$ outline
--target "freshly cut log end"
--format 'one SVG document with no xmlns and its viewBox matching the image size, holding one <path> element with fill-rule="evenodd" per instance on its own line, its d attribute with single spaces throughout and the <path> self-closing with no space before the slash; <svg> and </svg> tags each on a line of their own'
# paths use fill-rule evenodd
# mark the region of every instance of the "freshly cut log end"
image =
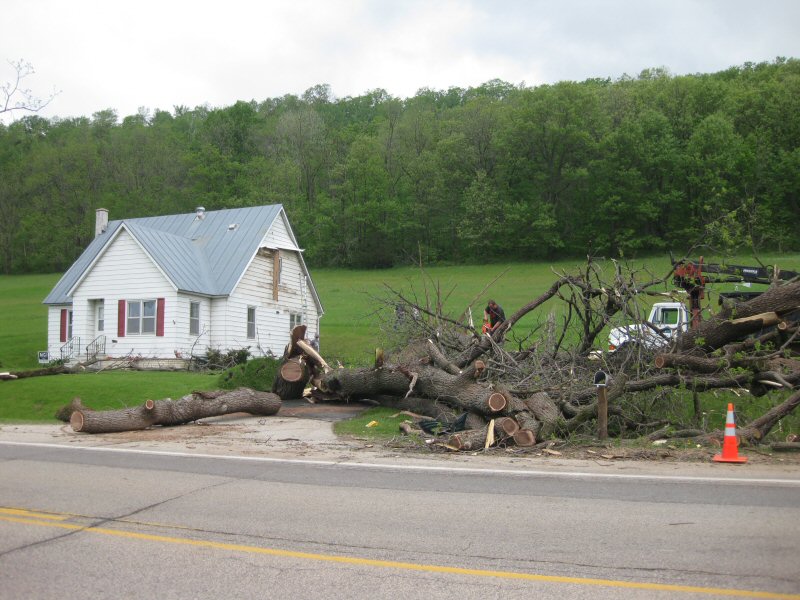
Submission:
<svg viewBox="0 0 800 600">
<path fill-rule="evenodd" d="M 513 435 L 513 440 L 517 446 L 525 447 L 529 447 L 535 445 L 536 441 L 535 434 L 531 430 L 525 429 L 521 429 L 514 434 Z"/>
<path fill-rule="evenodd" d="M 660 369 L 665 367 L 667 362 L 666 358 L 662 355 L 657 355 L 654 361 L 655 367 Z"/>
<path fill-rule="evenodd" d="M 306 375 L 306 370 L 300 362 L 295 360 L 289 360 L 280 366 L 280 375 L 285 381 L 293 383 L 303 380 Z"/>
<path fill-rule="evenodd" d="M 74 411 L 70 417 L 69 421 L 73 431 L 78 432 L 82 431 L 84 423 L 84 419 L 83 414 L 79 411 Z"/>
<path fill-rule="evenodd" d="M 505 409 L 507 405 L 507 401 L 506 397 L 502 394 L 498 392 L 493 392 L 489 397 L 487 402 L 490 412 L 499 412 Z"/>
<path fill-rule="evenodd" d="M 149 411 L 154 409 L 155 403 L 152 399 L 147 399 L 144 404 L 144 408 Z"/>
<path fill-rule="evenodd" d="M 507 417 L 501 417 L 494 420 L 495 432 L 501 437 L 512 437 L 520 428 L 517 422 L 513 418 Z"/>
</svg>

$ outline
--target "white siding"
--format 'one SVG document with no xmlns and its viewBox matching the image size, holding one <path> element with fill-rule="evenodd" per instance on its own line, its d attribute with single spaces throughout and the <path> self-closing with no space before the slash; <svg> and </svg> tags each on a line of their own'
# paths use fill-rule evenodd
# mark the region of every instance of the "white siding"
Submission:
<svg viewBox="0 0 800 600">
<path fill-rule="evenodd" d="M 181 294 L 177 298 L 175 346 L 182 358 L 187 359 L 193 356 L 204 356 L 209 346 L 212 346 L 212 339 L 213 323 L 210 298 Z M 193 301 L 199 303 L 199 335 L 190 335 L 190 305 Z"/>
<path fill-rule="evenodd" d="M 307 337 L 312 339 L 316 332 L 318 317 L 317 310 L 302 270 L 297 252 L 282 250 L 281 255 L 282 259 L 282 273 L 277 302 L 273 299 L 272 284 L 273 258 L 259 254 L 255 257 L 228 301 L 224 311 L 226 339 L 219 342 L 220 349 L 237 348 L 250 346 L 251 355 L 258 356 L 271 352 L 276 355 L 281 355 L 290 338 L 290 312 L 303 314 L 303 321 L 307 326 Z M 246 321 L 248 306 L 255 306 L 257 335 L 255 340 L 247 340 Z"/>
<path fill-rule="evenodd" d="M 269 230 L 265 236 L 262 245 L 270 248 L 299 249 L 293 239 L 287 227 L 287 223 L 284 219 L 284 212 L 279 217 L 275 219 Z"/>
<path fill-rule="evenodd" d="M 91 301 L 101 299 L 105 300 L 105 316 L 106 354 L 113 357 L 132 356 L 170 358 L 175 356 L 175 351 L 180 349 L 177 343 L 180 303 L 175 289 L 127 231 L 122 230 L 73 293 L 73 336 L 80 336 L 82 347 L 95 338 L 94 317 Z M 117 336 L 118 300 L 153 300 L 165 297 L 164 336 L 127 334 L 123 337 Z M 188 303 L 186 303 L 186 331 L 188 336 Z"/>
</svg>

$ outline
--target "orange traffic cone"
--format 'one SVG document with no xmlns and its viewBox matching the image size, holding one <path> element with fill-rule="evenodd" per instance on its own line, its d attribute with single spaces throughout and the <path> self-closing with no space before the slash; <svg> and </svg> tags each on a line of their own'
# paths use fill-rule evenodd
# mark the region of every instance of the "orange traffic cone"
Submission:
<svg viewBox="0 0 800 600">
<path fill-rule="evenodd" d="M 714 456 L 713 460 L 717 462 L 740 463 L 745 463 L 748 457 L 738 456 L 738 443 L 736 435 L 733 404 L 729 403 L 728 405 L 722 453 Z"/>
</svg>

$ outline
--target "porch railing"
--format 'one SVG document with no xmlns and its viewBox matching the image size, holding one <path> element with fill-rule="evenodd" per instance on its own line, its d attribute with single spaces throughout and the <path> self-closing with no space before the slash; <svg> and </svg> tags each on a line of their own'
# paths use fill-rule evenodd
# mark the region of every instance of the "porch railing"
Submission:
<svg viewBox="0 0 800 600">
<path fill-rule="evenodd" d="M 100 335 L 96 338 L 89 344 L 85 347 L 87 361 L 91 360 L 97 357 L 98 354 L 105 354 L 106 342 L 106 335 Z"/>
<path fill-rule="evenodd" d="M 79 337 L 73 337 L 61 346 L 60 351 L 61 360 L 65 361 L 69 360 L 75 356 L 80 354 L 81 345 Z"/>
</svg>

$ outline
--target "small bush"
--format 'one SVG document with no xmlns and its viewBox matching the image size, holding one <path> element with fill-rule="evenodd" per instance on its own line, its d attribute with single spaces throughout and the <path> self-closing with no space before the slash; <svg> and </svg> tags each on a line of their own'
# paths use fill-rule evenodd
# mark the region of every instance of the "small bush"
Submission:
<svg viewBox="0 0 800 600">
<path fill-rule="evenodd" d="M 249 348 L 236 349 L 232 349 L 225 352 L 221 350 L 208 347 L 205 357 L 195 357 L 195 368 L 202 370 L 218 370 L 229 369 L 241 364 L 246 363 L 250 355 Z"/>
<path fill-rule="evenodd" d="M 234 389 L 240 387 L 248 387 L 260 391 L 271 391 L 273 383 L 275 379 L 280 361 L 276 359 L 266 358 L 257 358 L 231 368 L 220 375 L 219 382 L 219 387 L 223 389 Z"/>
</svg>

